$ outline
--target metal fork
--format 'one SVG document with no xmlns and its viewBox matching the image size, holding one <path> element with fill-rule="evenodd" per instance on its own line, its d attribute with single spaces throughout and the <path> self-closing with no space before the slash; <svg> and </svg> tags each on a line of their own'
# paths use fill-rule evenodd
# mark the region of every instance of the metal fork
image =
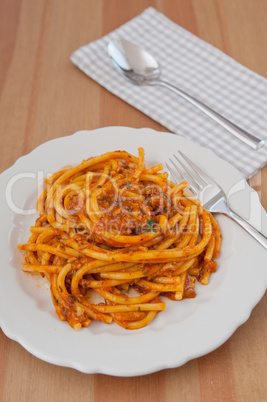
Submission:
<svg viewBox="0 0 267 402">
<path fill-rule="evenodd" d="M 225 194 L 218 184 L 213 181 L 210 177 L 191 161 L 185 154 L 178 150 L 179 158 L 175 155 L 173 155 L 175 160 L 170 159 L 170 165 L 167 162 L 166 165 L 172 176 L 175 182 L 179 183 L 184 180 L 186 180 L 191 188 L 189 188 L 193 195 L 197 196 L 201 201 L 204 208 L 213 213 L 220 213 L 229 217 L 244 229 L 266 249 L 267 249 L 267 237 L 262 233 L 252 226 L 245 220 L 231 209 L 228 205 Z"/>
</svg>

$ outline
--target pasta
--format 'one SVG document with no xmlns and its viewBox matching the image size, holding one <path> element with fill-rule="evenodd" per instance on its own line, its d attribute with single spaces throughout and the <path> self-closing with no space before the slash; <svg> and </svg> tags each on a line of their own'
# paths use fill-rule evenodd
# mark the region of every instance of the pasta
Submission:
<svg viewBox="0 0 267 402">
<path fill-rule="evenodd" d="M 210 274 L 216 270 L 221 241 L 220 229 L 216 220 L 187 189 L 188 183 L 184 181 L 177 185 L 168 180 L 168 173 L 162 173 L 162 164 L 146 169 L 144 148 L 139 148 L 138 158 L 125 151 L 110 152 L 83 161 L 77 166 L 63 169 L 46 178 L 44 190 L 37 202 L 39 216 L 31 230 L 31 235 L 27 243 L 17 247 L 25 253 L 23 270 L 32 274 L 45 276 L 49 280 L 53 304 L 60 319 L 67 322 L 76 330 L 89 325 L 93 319 L 109 324 L 114 322 L 126 329 L 139 329 L 151 322 L 157 314 L 165 309 L 166 305 L 162 298 L 167 298 L 176 301 L 196 296 L 195 287 L 196 280 L 205 286 L 208 282 Z"/>
</svg>

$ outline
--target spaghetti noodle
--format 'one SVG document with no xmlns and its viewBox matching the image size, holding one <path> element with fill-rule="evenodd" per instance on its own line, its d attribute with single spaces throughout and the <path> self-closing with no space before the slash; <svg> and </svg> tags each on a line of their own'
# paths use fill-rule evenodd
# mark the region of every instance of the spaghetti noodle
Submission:
<svg viewBox="0 0 267 402">
<path fill-rule="evenodd" d="M 198 200 L 185 188 L 189 185 L 185 181 L 177 185 L 168 180 L 168 173 L 161 173 L 162 164 L 146 169 L 143 148 L 139 148 L 139 156 L 136 157 L 124 151 L 111 152 L 85 160 L 77 166 L 56 172 L 45 180 L 45 188 L 37 203 L 39 216 L 31 230 L 31 235 L 27 243 L 17 247 L 25 252 L 23 271 L 46 276 L 49 281 L 53 303 L 60 319 L 66 321 L 76 330 L 89 325 L 92 320 L 98 320 L 109 324 L 113 321 L 127 329 L 138 329 L 147 325 L 157 313 L 165 309 L 164 296 L 175 301 L 195 297 L 195 283 L 197 279 L 203 285 L 207 284 L 211 273 L 216 271 L 217 262 L 213 259 L 219 256 L 221 239 L 220 229 L 214 217 L 203 208 Z M 100 302 L 94 298 L 96 294 L 100 298 Z"/>
</svg>

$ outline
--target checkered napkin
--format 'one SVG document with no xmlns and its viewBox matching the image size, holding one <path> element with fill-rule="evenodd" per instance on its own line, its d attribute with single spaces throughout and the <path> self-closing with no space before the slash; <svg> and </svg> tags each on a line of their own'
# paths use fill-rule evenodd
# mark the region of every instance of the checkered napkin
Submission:
<svg viewBox="0 0 267 402">
<path fill-rule="evenodd" d="M 185 30 L 154 9 L 150 7 L 141 14 L 101 39 L 81 47 L 71 55 L 71 61 L 90 77 L 114 94 L 152 118 L 172 132 L 187 137 L 212 150 L 240 170 L 247 179 L 264 166 L 267 161 L 267 80 L 246 68 L 219 50 Z M 128 81 L 117 72 L 111 62 L 107 53 L 107 46 L 110 39 L 125 38 L 141 46 L 153 54 L 160 64 L 162 71 L 161 78 L 174 85 L 201 101 L 237 125 L 254 135 L 266 141 L 266 146 L 256 151 L 244 144 L 223 128 L 181 98 L 162 87 L 146 86 L 136 86 Z"/>
</svg>

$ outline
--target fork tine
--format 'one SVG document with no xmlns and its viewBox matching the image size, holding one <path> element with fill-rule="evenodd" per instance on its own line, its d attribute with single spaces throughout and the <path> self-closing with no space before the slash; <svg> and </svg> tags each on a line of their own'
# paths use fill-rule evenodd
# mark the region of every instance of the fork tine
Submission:
<svg viewBox="0 0 267 402">
<path fill-rule="evenodd" d="M 197 178 L 198 182 L 201 183 L 202 186 L 206 186 L 209 184 L 214 183 L 210 177 L 204 173 L 205 172 L 201 169 L 191 160 L 181 151 L 178 151 L 178 152 L 188 164 L 191 168 Z"/>
<path fill-rule="evenodd" d="M 183 159 L 182 155 L 179 155 L 182 157 L 178 159 L 176 155 L 173 155 L 176 160 L 182 168 L 183 170 L 183 175 L 186 179 L 190 185 L 195 191 L 197 194 L 200 190 L 201 192 L 201 186 L 199 182 L 195 179 L 194 174 L 191 169 L 190 166 L 188 167 Z M 179 169 L 178 166 L 173 163 L 173 165 L 175 165 L 177 169 Z M 178 152 L 179 154 L 179 151 Z"/>
<path fill-rule="evenodd" d="M 173 168 L 168 165 L 171 172 L 173 176 L 177 178 L 177 172 L 179 176 L 179 178 L 178 183 L 184 180 L 186 180 L 188 183 L 192 191 L 195 195 L 197 195 L 199 190 L 197 184 L 196 186 L 192 179 L 191 178 L 187 173 L 187 170 L 180 167 L 171 159 L 169 159 L 174 168 Z M 180 164 L 179 162 L 180 166 L 183 166 Z"/>
<path fill-rule="evenodd" d="M 172 176 L 177 182 L 178 183 L 179 183 L 185 179 L 183 177 L 178 170 L 174 170 L 171 166 L 170 167 L 166 161 L 166 163 L 167 169 L 169 170 Z"/>
</svg>

